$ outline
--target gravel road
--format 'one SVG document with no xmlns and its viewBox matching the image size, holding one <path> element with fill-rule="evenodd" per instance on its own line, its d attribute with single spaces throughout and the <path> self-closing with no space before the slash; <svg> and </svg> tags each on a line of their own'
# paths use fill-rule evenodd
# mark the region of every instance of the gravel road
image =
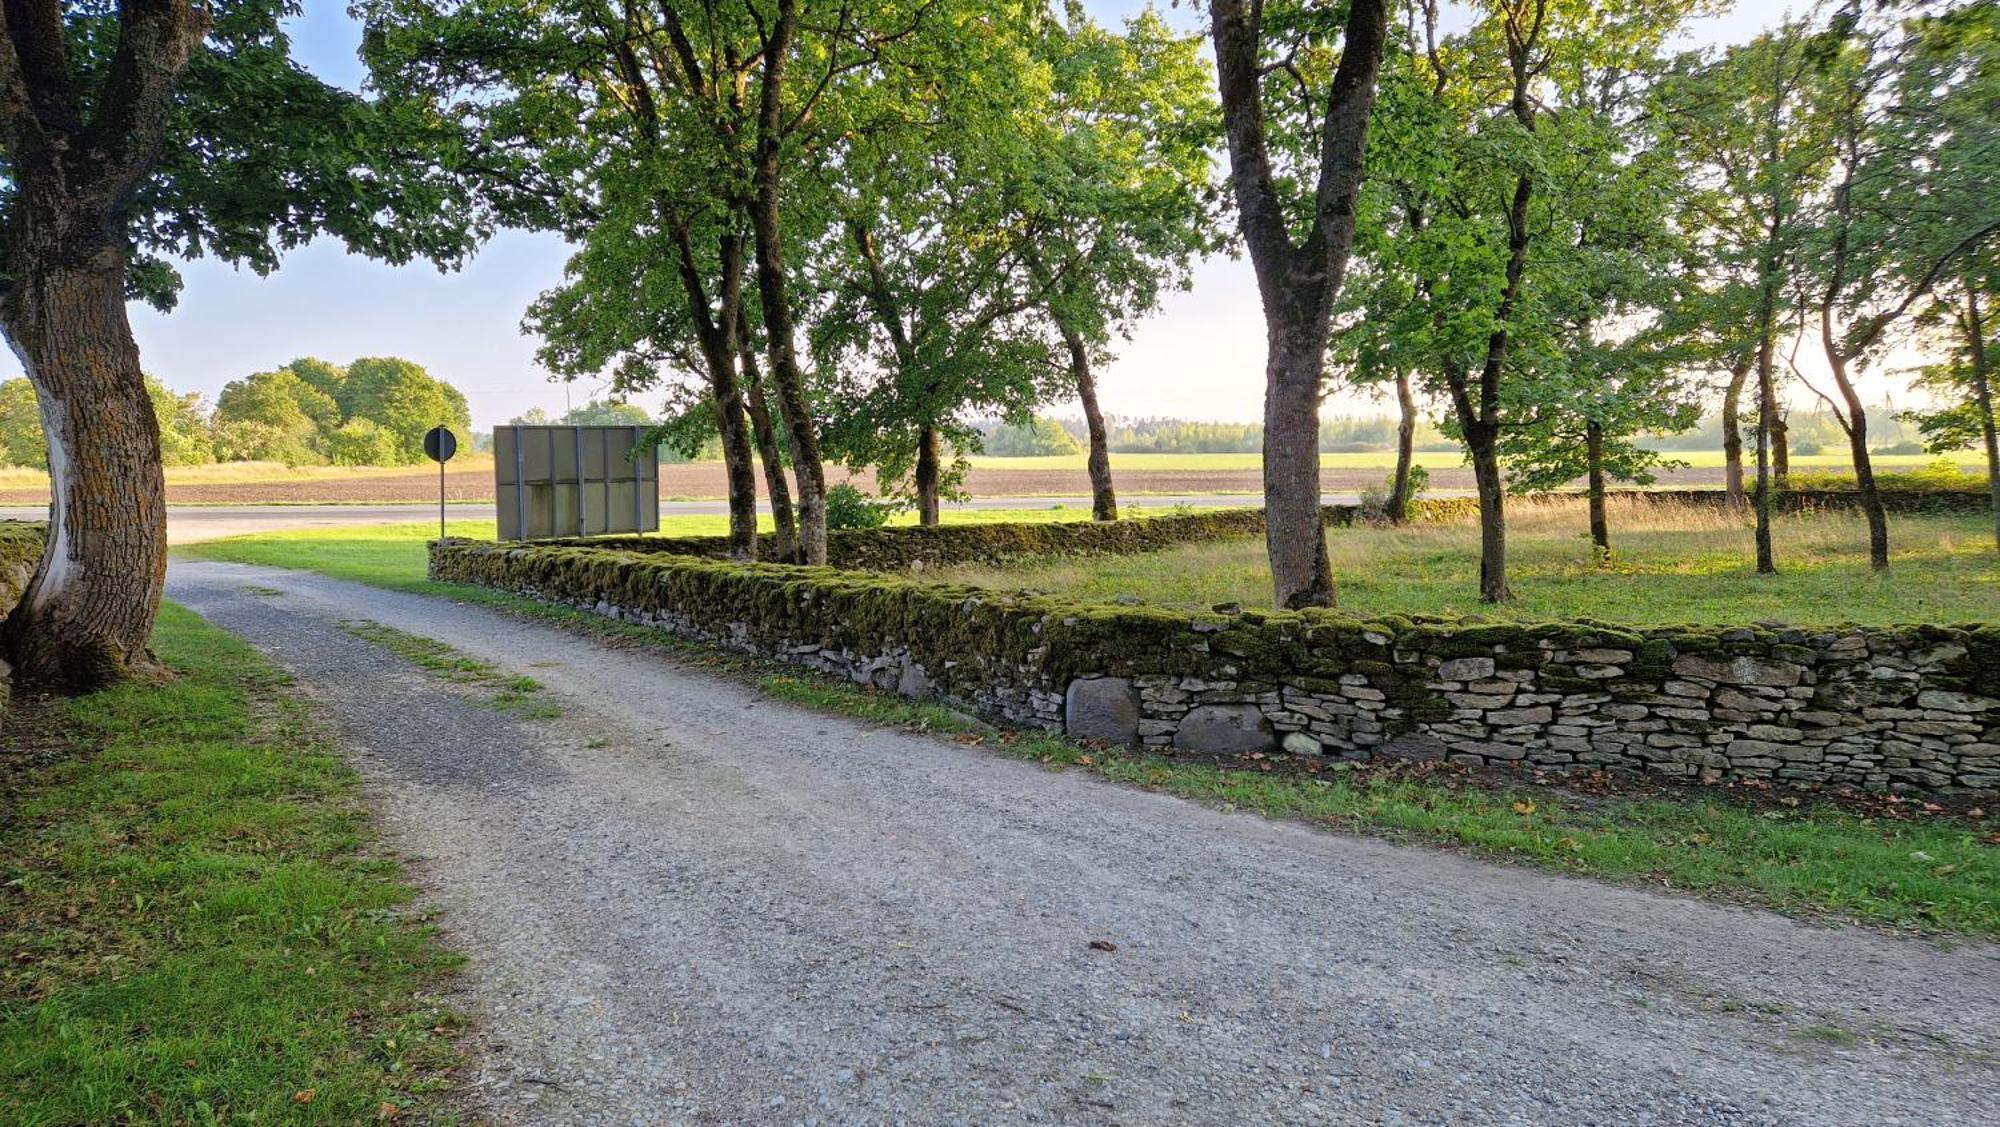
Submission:
<svg viewBox="0 0 2000 1127">
<path fill-rule="evenodd" d="M 1506 867 L 1212 809 L 774 702 L 734 678 L 478 609 L 282 571 L 176 561 L 168 594 L 262 648 L 326 706 L 396 845 L 411 858 L 452 942 L 471 957 L 465 985 L 477 1059 L 469 1074 L 475 1111 L 504 1123 L 808 1122 L 1347 1123 L 1996 1123 L 2000 1110 L 2000 947 L 1930 943 Z M 555 721 L 518 720 L 342 631 L 337 622 L 359 617 L 417 632 L 544 683 L 566 711 Z"/>
</svg>

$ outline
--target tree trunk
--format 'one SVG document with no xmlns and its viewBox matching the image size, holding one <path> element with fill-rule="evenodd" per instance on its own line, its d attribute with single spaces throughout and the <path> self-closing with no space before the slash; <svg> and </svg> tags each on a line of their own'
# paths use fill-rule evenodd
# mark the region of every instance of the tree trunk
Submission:
<svg viewBox="0 0 2000 1127">
<path fill-rule="evenodd" d="M 754 365 L 754 351 L 746 348 L 744 356 L 744 381 L 747 392 L 747 406 L 759 459 L 762 465 L 774 523 L 774 556 L 782 562 L 798 562 L 798 531 L 789 484 L 786 479 L 778 432 L 761 385 L 761 378 Z"/>
<path fill-rule="evenodd" d="M 1844 423 L 1862 506 L 1868 523 L 1871 567 L 1879 572 L 1889 567 L 1889 550 L 1886 514 L 1872 467 L 1872 456 L 1868 448 L 1868 422 L 1865 407 L 1849 376 L 1847 357 L 1834 338 L 1830 317 L 1822 316 L 1822 344 L 1834 381 L 1848 408 Z"/>
<path fill-rule="evenodd" d="M 1773 357 L 1774 343 L 1767 323 L 1760 343 L 1758 358 L 1759 400 L 1756 450 L 1757 468 L 1754 504 L 1756 569 L 1759 574 L 1777 574 L 1771 525 L 1772 496 L 1776 483 L 1771 472 L 1771 439 L 1777 418 Z"/>
<path fill-rule="evenodd" d="M 1275 606 L 1288 609 L 1335 605 L 1335 595 L 1321 506 L 1318 414 L 1324 362 L 1324 335 L 1293 331 L 1291 345 L 1286 344 L 1283 325 L 1274 323 L 1270 336 L 1264 420 L 1263 469 L 1268 554 L 1273 576 Z"/>
<path fill-rule="evenodd" d="M 1608 564 L 1611 558 L 1606 511 L 1606 485 L 1603 461 L 1603 428 L 1599 422 L 1592 420 L 1586 423 L 1587 484 L 1590 532 L 1597 561 L 1600 565 Z"/>
<path fill-rule="evenodd" d="M 935 426 L 926 423 L 920 429 L 914 475 L 920 526 L 938 526 L 941 516 L 940 495 L 941 475 L 941 434 Z"/>
<path fill-rule="evenodd" d="M 1261 4 L 1235 0 L 1209 0 L 1210 24 L 1239 226 L 1256 272 L 1268 330 L 1263 458 L 1268 551 L 1276 604 L 1284 609 L 1333 604 L 1334 591 L 1320 507 L 1318 413 L 1331 311 L 1343 282 L 1355 230 L 1368 127 L 1388 26 L 1386 0 L 1353 0 L 1347 10 L 1340 59 L 1324 97 L 1325 115 L 1319 126 L 1312 223 L 1302 242 L 1294 242 L 1268 147 L 1261 84 L 1264 72 Z"/>
<path fill-rule="evenodd" d="M 1788 419 L 1774 406 L 1771 422 L 1771 433 L 1773 472 L 1777 489 L 1783 489 L 1789 486 L 1789 452 Z"/>
<path fill-rule="evenodd" d="M 1409 371 L 1397 370 L 1396 387 L 1399 411 L 1397 434 L 1396 460 L 1389 493 L 1384 506 L 1384 515 L 1393 525 L 1407 522 L 1410 499 L 1410 476 L 1413 463 L 1413 448 L 1416 425 L 1416 406 Z"/>
<path fill-rule="evenodd" d="M 1498 458 L 1498 427 L 1491 424 L 1477 424 L 1465 430 L 1478 493 L 1481 549 L 1479 590 L 1481 601 L 1492 603 L 1507 602 L 1512 596 L 1506 577 L 1506 536 L 1504 506 L 1505 489 Z"/>
<path fill-rule="evenodd" d="M 805 563 L 824 566 L 827 558 L 826 482 L 814 417 L 796 352 L 796 322 L 789 296 L 789 282 L 784 261 L 780 208 L 782 159 L 784 70 L 798 22 L 797 0 L 779 0 L 763 52 L 753 178 L 754 198 L 752 210 L 757 278 L 771 372 L 785 426 L 799 492 L 800 552 Z"/>
<path fill-rule="evenodd" d="M 729 519 L 729 553 L 732 559 L 753 560 L 757 557 L 758 540 L 755 467 L 752 456 L 752 447 L 742 399 L 735 385 L 732 360 L 718 367 L 712 366 L 712 398 L 715 405 L 727 480 Z"/>
<path fill-rule="evenodd" d="M 1733 363 L 1724 397 L 1722 411 L 1722 434 L 1725 459 L 1725 491 L 1728 504 L 1735 509 L 1745 504 L 1745 491 L 1742 438 L 1740 428 L 1741 396 L 1746 383 L 1750 365 L 1745 359 Z"/>
<path fill-rule="evenodd" d="M 1986 457 L 1990 500 L 1995 523 L 1995 548 L 2000 550 L 2000 435 L 1996 435 L 1996 419 L 1985 347 L 1985 325 L 1976 287 L 1967 285 L 1967 319 L 1974 398 L 1980 421 Z"/>
<path fill-rule="evenodd" d="M 126 273 L 124 253 L 108 241 L 93 251 L 72 245 L 49 248 L 54 265 L 17 257 L 1 313 L 8 338 L 37 392 L 47 442 L 52 496 L 47 547 L 21 602 L 5 622 L 7 649 L 20 685 L 66 693 L 89 691 L 130 675 L 159 672 L 147 646 L 161 597 L 166 565 L 165 506 L 158 431 L 124 303 Z M 70 240 L 87 220 L 65 228 Z"/>
<path fill-rule="evenodd" d="M 1084 413 L 1089 442 L 1087 466 L 1093 494 L 1093 519 L 1097 521 L 1115 521 L 1118 517 L 1117 504 L 1109 465 L 1107 433 L 1098 401 L 1087 345 L 1081 336 L 1066 326 L 1062 326 L 1062 334 L 1069 352 L 1072 378 Z"/>
<path fill-rule="evenodd" d="M 777 559 L 786 562 L 799 562 L 798 528 L 789 485 L 786 479 L 778 428 L 775 424 L 766 398 L 747 312 L 739 309 L 739 344 L 741 371 L 753 436 L 763 468 L 774 522 L 774 552 Z"/>
</svg>

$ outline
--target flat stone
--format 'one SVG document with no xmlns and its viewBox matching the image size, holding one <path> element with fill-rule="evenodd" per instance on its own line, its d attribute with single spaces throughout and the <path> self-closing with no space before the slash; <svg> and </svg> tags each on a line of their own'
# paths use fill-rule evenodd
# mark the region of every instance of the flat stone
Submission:
<svg viewBox="0 0 2000 1127">
<path fill-rule="evenodd" d="M 921 698 L 929 696 L 931 691 L 931 681 L 925 669 L 920 665 L 913 662 L 903 667 L 897 682 L 897 691 L 902 697 Z"/>
<path fill-rule="evenodd" d="M 1991 699 L 1962 693 L 1926 689 L 1917 695 L 1916 704 L 1919 708 L 1958 713 L 1976 713 L 1985 711 L 1999 703 Z"/>
<path fill-rule="evenodd" d="M 1135 741 L 1139 733 L 1140 707 L 1138 694 L 1130 679 L 1117 677 L 1092 677 L 1073 680 L 1065 693 L 1064 708 L 1065 732 L 1072 738 L 1094 740 L 1127 746 Z"/>
<path fill-rule="evenodd" d="M 1488 657 L 1467 657 L 1446 660 L 1439 665 L 1437 672 L 1438 679 L 1467 682 L 1491 677 L 1495 671 L 1495 661 Z"/>
<path fill-rule="evenodd" d="M 1788 662 L 1762 660 L 1747 655 L 1721 660 L 1693 653 L 1676 658 L 1672 668 L 1674 672 L 1684 677 L 1695 677 L 1726 684 L 1781 687 L 1786 688 L 1799 684 L 1803 673 L 1800 667 Z"/>
<path fill-rule="evenodd" d="M 1290 755 L 1306 757 L 1316 757 L 1322 755 L 1324 751 L 1323 744 L 1317 739 L 1303 732 L 1295 732 L 1287 733 L 1282 742 L 1282 749 Z"/>
<path fill-rule="evenodd" d="M 1489 711 L 1484 718 L 1487 723 L 1497 726 L 1506 727 L 1549 724 L 1553 718 L 1551 710 L 1547 705 L 1529 708 L 1505 709 Z"/>
<path fill-rule="evenodd" d="M 1258 708 L 1248 705 L 1214 704 L 1195 708 L 1182 719 L 1174 734 L 1174 746 L 1179 749 L 1215 755 L 1233 755 L 1272 750 L 1277 746 L 1276 736 L 1269 722 Z"/>
</svg>

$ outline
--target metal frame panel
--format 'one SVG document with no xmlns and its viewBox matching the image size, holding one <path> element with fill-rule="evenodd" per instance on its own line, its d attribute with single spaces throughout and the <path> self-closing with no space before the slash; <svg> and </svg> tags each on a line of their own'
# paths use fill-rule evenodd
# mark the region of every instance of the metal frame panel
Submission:
<svg viewBox="0 0 2000 1127">
<path fill-rule="evenodd" d="M 632 456 L 647 428 L 634 425 L 600 426 L 511 425 L 494 428 L 497 523 L 500 540 L 524 540 L 655 531 L 659 528 L 658 451 L 650 446 Z M 629 489 L 632 504 L 623 503 Z"/>
</svg>

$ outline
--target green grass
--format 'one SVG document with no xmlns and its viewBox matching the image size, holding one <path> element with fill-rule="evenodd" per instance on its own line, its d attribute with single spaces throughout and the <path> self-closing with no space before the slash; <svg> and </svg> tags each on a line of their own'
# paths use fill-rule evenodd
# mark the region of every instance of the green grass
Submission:
<svg viewBox="0 0 2000 1127">
<path fill-rule="evenodd" d="M 1711 793 L 1691 791 L 1669 797 L 1584 797 L 1547 785 L 1496 786 L 1449 768 L 1316 764 L 1297 772 L 1224 766 L 1106 749 L 1086 749 L 1053 736 L 1006 734 L 991 740 L 990 729 L 949 710 L 912 703 L 845 683 L 775 674 L 759 682 L 767 693 L 794 703 L 868 720 L 954 735 L 964 743 L 992 742 L 1006 753 L 1060 768 L 1086 769 L 1113 782 L 1169 793 L 1194 801 L 1343 830 L 1462 848 L 1487 857 L 1619 882 L 1740 899 L 1794 913 L 1825 913 L 1903 929 L 2000 937 L 2000 851 L 1991 844 L 1995 820 L 1859 815 L 1829 806 L 1773 802 L 1762 808 Z"/>
<path fill-rule="evenodd" d="M 1341 607 L 1362 615 L 1393 613 L 1476 614 L 1526 620 L 1589 618 L 1633 624 L 1788 622 L 1802 624 L 2000 621 L 2000 555 L 1993 550 L 1991 520 L 1987 517 L 1891 516 L 1892 568 L 1879 575 L 1868 566 L 1866 526 L 1859 513 L 1780 517 L 1774 527 L 1779 575 L 1756 575 L 1751 529 L 1743 516 L 1707 506 L 1611 503 L 1613 562 L 1601 567 L 1593 556 L 1581 501 L 1514 502 L 1509 509 L 1509 578 L 1516 600 L 1496 608 L 1477 602 L 1478 530 L 1472 521 L 1391 529 L 1364 526 L 1329 530 L 1329 548 Z M 1128 598 L 1170 607 L 1203 608 L 1226 602 L 1269 607 L 1271 595 L 1263 541 L 1250 539 L 1188 546 L 1144 556 L 1028 559 L 1008 564 L 941 570 L 937 579 L 990 587 L 1029 588 L 1094 600 Z"/>
<path fill-rule="evenodd" d="M 491 664 L 463 653 L 445 643 L 371 621 L 351 620 L 340 625 L 351 634 L 389 650 L 408 661 L 449 681 L 491 691 L 491 701 L 496 708 L 529 719 L 553 719 L 561 715 L 561 708 L 542 694 L 544 687 L 533 678 L 506 674 Z"/>
<path fill-rule="evenodd" d="M 142 1123 L 359 1123 L 406 1110 L 438 1118 L 456 1019 L 434 994 L 456 961 L 412 913 L 412 894 L 393 861 L 381 856 L 352 780 L 282 676 L 241 643 L 179 607 L 167 605 L 155 633 L 155 649 L 178 676 L 163 684 L 130 684 L 81 699 L 34 706 L 9 718 L 4 789 L 14 804 L 0 825 L 0 940 L 8 957 L 0 976 L 0 1123 L 28 1125 Z"/>
</svg>

